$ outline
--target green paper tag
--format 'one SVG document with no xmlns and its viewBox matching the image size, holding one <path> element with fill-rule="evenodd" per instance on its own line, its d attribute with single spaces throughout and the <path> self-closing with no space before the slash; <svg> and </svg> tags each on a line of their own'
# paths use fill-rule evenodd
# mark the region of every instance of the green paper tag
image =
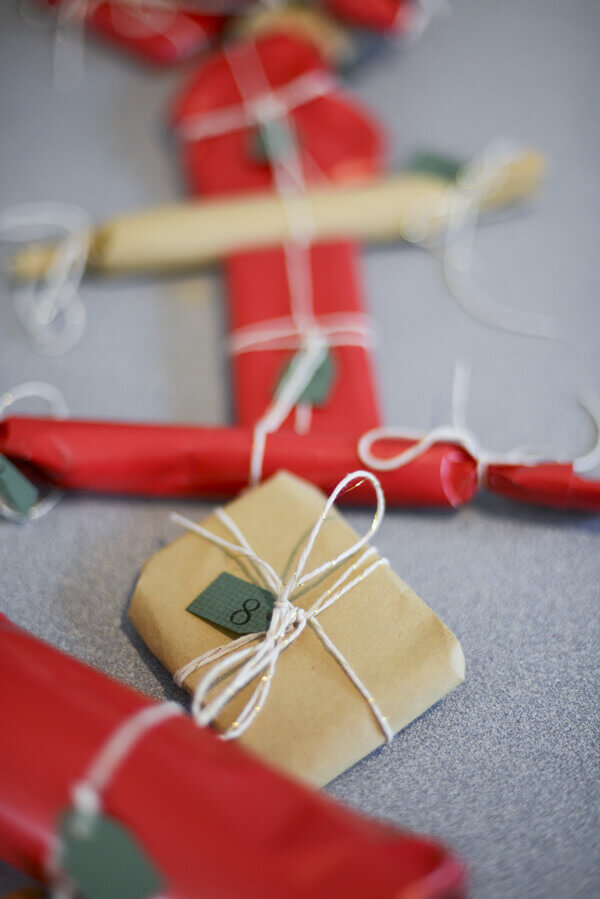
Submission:
<svg viewBox="0 0 600 899">
<path fill-rule="evenodd" d="M 89 817 L 76 810 L 68 810 L 62 817 L 60 825 L 60 835 L 62 847 L 61 867 L 73 880 L 79 893 L 87 899 L 145 899 L 156 894 L 162 885 L 160 877 L 133 836 L 115 819 L 102 814 Z"/>
<path fill-rule="evenodd" d="M 294 149 L 294 138 L 287 123 L 279 120 L 274 120 L 260 124 L 252 130 L 250 140 L 250 149 L 252 158 L 261 163 L 266 164 L 272 161 L 276 162 L 288 158 Z"/>
<path fill-rule="evenodd" d="M 222 572 L 186 609 L 195 615 L 236 633 L 242 635 L 267 631 L 275 601 L 273 594 L 257 585 L 249 583 L 226 572 Z"/>
<path fill-rule="evenodd" d="M 299 398 L 298 402 L 310 403 L 312 405 L 318 407 L 325 405 L 331 392 L 336 374 L 334 361 L 331 354 L 328 350 L 326 355 Z M 290 370 L 297 356 L 294 356 L 286 365 L 276 387 L 275 394 L 279 392 L 289 375 Z"/>
<path fill-rule="evenodd" d="M 0 496 L 11 508 L 23 515 L 27 514 L 38 499 L 38 489 L 5 457 L 0 454 Z"/>
<path fill-rule="evenodd" d="M 413 156 L 410 160 L 407 167 L 410 171 L 432 175 L 448 181 L 456 181 L 465 165 L 464 161 L 433 152 L 425 151 L 420 151 Z"/>
</svg>

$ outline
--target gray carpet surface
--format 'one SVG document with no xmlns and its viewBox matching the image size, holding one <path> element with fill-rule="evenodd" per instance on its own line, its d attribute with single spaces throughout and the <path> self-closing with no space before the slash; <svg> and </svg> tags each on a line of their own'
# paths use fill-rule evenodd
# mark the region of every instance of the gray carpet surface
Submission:
<svg viewBox="0 0 600 899">
<path fill-rule="evenodd" d="M 364 290 L 379 332 L 376 360 L 386 421 L 425 430 L 448 419 L 453 363 L 466 358 L 474 369 L 467 417 L 485 446 L 501 451 L 524 443 L 552 447 L 560 457 L 581 454 L 594 440 L 594 428 L 575 400 L 583 387 L 600 391 L 600 282 L 597 242 L 600 201 L 600 121 L 598 115 L 600 5 L 587 0 L 490 3 L 456 0 L 452 14 L 435 20 L 419 44 L 363 69 L 349 87 L 386 123 L 391 160 L 399 162 L 416 148 L 431 147 L 467 157 L 497 138 L 514 138 L 545 150 L 552 167 L 540 197 L 520 213 L 482 228 L 477 239 L 476 279 L 499 303 L 554 314 L 560 323 L 560 340 L 546 342 L 501 334 L 471 320 L 449 299 L 433 259 L 406 245 L 364 251 Z M 599 654 L 600 518 L 541 510 L 483 494 L 459 512 L 389 510 L 377 544 L 399 573 L 460 637 L 467 661 L 466 683 L 395 739 L 332 783 L 328 792 L 357 809 L 439 837 L 463 856 L 470 868 L 475 897 L 592 897 L 600 895 Z M 94 41 L 87 42 L 84 79 L 68 94 L 51 89 L 53 32 L 24 25 L 10 2 L 0 7 L 0 195 L 2 206 L 26 201 L 57 200 L 79 203 L 97 219 L 133 207 L 183 196 L 183 185 L 165 123 L 168 104 L 182 80 L 183 72 L 149 72 Z M 230 421 L 229 382 L 224 346 L 223 289 L 217 271 L 199 276 L 162 281 L 85 282 L 88 327 L 81 343 L 62 359 L 45 358 L 32 351 L 4 291 L 0 305 L 0 389 L 38 378 L 61 389 L 73 415 L 122 419 L 216 423 Z M 143 561 L 174 534 L 167 519 L 170 508 L 201 518 L 209 504 L 69 496 L 46 518 L 23 528 L 0 522 L 0 610 L 45 640 L 156 697 L 177 695 L 123 618 L 128 599 Z M 0 865 L 0 889 L 21 882 L 20 875 Z M 367 512 L 347 513 L 356 528 L 367 526 Z"/>
</svg>

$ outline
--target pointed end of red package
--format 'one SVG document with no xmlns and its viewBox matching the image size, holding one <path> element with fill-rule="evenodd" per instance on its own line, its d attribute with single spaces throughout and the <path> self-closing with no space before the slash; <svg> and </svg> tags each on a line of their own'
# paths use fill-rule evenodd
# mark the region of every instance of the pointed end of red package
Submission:
<svg viewBox="0 0 600 899">
<path fill-rule="evenodd" d="M 545 463 L 532 466 L 514 465 L 494 465 L 489 467 L 486 477 L 486 486 L 492 491 L 519 501 L 560 509 L 596 513 L 600 512 L 600 480 L 583 478 L 574 472 L 572 464 L 558 463 Z"/>
</svg>

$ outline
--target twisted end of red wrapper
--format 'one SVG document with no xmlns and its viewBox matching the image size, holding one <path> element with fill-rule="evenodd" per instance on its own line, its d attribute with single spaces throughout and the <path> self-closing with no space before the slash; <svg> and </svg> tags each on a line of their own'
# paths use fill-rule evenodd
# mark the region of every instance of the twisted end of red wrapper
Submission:
<svg viewBox="0 0 600 899">
<path fill-rule="evenodd" d="M 575 473 L 571 463 L 543 463 L 532 466 L 510 465 L 490 465 L 485 477 L 486 486 L 492 491 L 515 500 L 556 508 L 595 513 L 600 512 L 600 481 L 582 478 Z"/>
</svg>

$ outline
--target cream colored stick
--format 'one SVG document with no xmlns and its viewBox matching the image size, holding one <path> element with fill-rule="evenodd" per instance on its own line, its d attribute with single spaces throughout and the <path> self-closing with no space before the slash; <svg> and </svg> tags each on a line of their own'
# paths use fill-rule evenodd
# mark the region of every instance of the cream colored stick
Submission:
<svg viewBox="0 0 600 899">
<path fill-rule="evenodd" d="M 125 214 L 100 226 L 91 235 L 88 269 L 105 273 L 138 273 L 188 269 L 214 262 L 234 252 L 277 245 L 293 238 L 290 222 L 306 221 L 309 211 L 312 229 L 311 240 L 320 241 L 348 238 L 362 242 L 395 240 L 415 235 L 426 238 L 442 232 L 448 222 L 452 204 L 457 195 L 457 188 L 434 176 L 406 173 L 352 186 L 328 186 L 284 198 L 273 192 L 255 193 L 241 198 L 184 203 Z M 545 170 L 545 158 L 531 149 L 508 161 L 503 175 L 483 198 L 484 209 L 495 209 L 524 199 L 538 187 Z M 31 246 L 13 257 L 11 270 L 18 279 L 39 278 L 48 269 L 54 250 L 51 244 Z"/>
</svg>

